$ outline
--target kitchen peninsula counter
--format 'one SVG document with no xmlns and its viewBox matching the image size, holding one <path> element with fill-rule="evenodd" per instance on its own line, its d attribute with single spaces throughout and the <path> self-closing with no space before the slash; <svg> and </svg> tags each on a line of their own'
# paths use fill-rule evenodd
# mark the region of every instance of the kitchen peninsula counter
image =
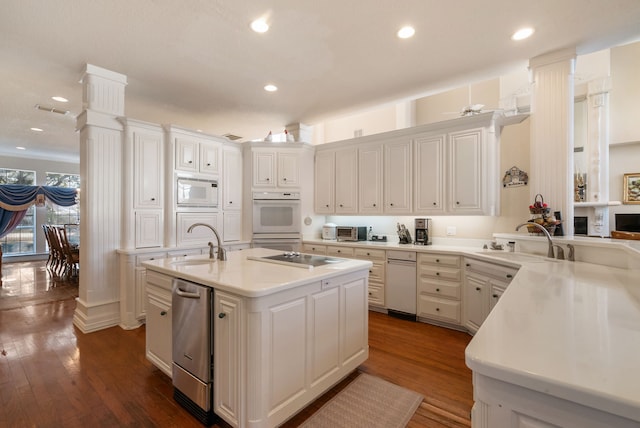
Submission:
<svg viewBox="0 0 640 428">
<path fill-rule="evenodd" d="M 345 245 L 360 248 L 402 249 L 410 251 L 448 253 L 521 267 L 466 349 L 466 364 L 473 371 L 475 404 L 473 409 L 472 424 L 474 428 L 525 426 L 548 427 L 640 427 L 640 282 L 640 253 L 633 244 L 624 241 L 554 238 L 555 244 L 575 244 L 577 257 L 585 257 L 588 262 L 556 260 L 524 253 L 510 253 L 482 250 L 481 246 L 447 245 L 416 246 L 393 243 L 346 242 L 305 240 L 308 244 Z M 547 239 L 515 234 L 503 234 L 504 241 L 518 239 L 517 248 L 535 248 L 544 254 Z M 618 267 L 605 266 L 614 262 Z"/>
</svg>

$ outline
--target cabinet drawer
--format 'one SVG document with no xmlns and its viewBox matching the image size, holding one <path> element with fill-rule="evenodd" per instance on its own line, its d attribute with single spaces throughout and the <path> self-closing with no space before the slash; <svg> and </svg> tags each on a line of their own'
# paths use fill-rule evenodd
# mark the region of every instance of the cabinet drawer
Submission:
<svg viewBox="0 0 640 428">
<path fill-rule="evenodd" d="M 384 287 L 377 285 L 369 284 L 368 289 L 368 300 L 369 304 L 379 306 L 384 306 L 385 302 L 384 295 Z"/>
<path fill-rule="evenodd" d="M 418 270 L 419 278 L 424 277 L 434 278 L 438 279 L 454 281 L 461 281 L 462 278 L 461 273 L 461 269 L 457 268 L 443 267 L 445 266 L 420 265 Z"/>
<path fill-rule="evenodd" d="M 309 244 L 303 244 L 303 253 L 326 255 L 327 248 L 325 245 Z"/>
<path fill-rule="evenodd" d="M 166 253 L 162 252 L 164 253 L 150 253 L 140 254 L 136 256 L 136 266 L 139 266 L 142 262 L 147 261 L 153 260 L 162 259 L 166 257 Z"/>
<path fill-rule="evenodd" d="M 489 262 L 482 261 L 469 258 L 465 258 L 465 268 L 467 272 L 473 272 L 483 274 L 498 279 L 503 282 L 509 283 L 519 270 L 517 268 L 509 267 Z"/>
<path fill-rule="evenodd" d="M 425 263 L 430 264 L 440 265 L 452 267 L 460 267 L 460 256 L 453 255 L 449 255 L 425 253 L 419 253 L 418 258 L 418 263 L 421 264 Z"/>
<path fill-rule="evenodd" d="M 382 262 L 374 262 L 372 267 L 370 268 L 369 273 L 369 280 L 374 281 L 380 282 L 384 282 L 385 276 L 385 264 Z"/>
<path fill-rule="evenodd" d="M 383 250 L 373 249 L 355 248 L 354 255 L 358 258 L 370 260 L 378 260 L 385 261 L 385 251 Z"/>
<path fill-rule="evenodd" d="M 425 296 L 419 296 L 418 301 L 418 316 L 421 317 L 438 319 L 449 322 L 460 324 L 460 302 Z"/>
<path fill-rule="evenodd" d="M 327 246 L 327 250 L 326 254 L 329 255 L 339 257 L 345 257 L 349 258 L 354 256 L 354 248 L 350 247 L 334 246 Z"/>
<path fill-rule="evenodd" d="M 203 254 L 203 250 L 201 249 L 188 249 L 184 250 L 170 251 L 168 254 L 169 257 L 183 257 L 195 255 L 199 255 Z M 208 247 L 204 252 L 208 253 Z"/>
<path fill-rule="evenodd" d="M 446 298 L 450 298 L 459 300 L 461 296 L 461 287 L 460 283 L 434 280 L 421 277 L 418 282 L 418 292 Z"/>
<path fill-rule="evenodd" d="M 166 290 L 172 291 L 172 277 L 167 275 L 161 274 L 151 270 L 147 270 L 146 275 L 146 280 L 147 284 L 151 284 Z M 147 286 L 147 292 L 150 293 L 150 288 Z"/>
</svg>

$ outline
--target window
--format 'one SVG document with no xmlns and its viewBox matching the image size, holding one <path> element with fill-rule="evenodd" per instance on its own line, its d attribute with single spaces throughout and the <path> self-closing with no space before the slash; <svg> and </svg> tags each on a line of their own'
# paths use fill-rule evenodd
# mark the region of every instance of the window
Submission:
<svg viewBox="0 0 640 428">
<path fill-rule="evenodd" d="M 35 253 L 35 207 L 31 206 L 27 211 L 21 223 L 10 233 L 0 240 L 4 255 L 13 255 Z M 36 177 L 35 171 L 19 170 L 0 168 L 0 184 L 13 184 L 34 185 Z"/>
<path fill-rule="evenodd" d="M 64 207 L 52 206 L 48 204 L 47 207 L 46 220 L 46 224 L 53 225 L 78 224 L 80 220 L 79 213 L 79 205 L 75 205 L 70 207 Z M 70 188 L 80 188 L 80 176 L 76 174 L 57 173 L 47 172 L 46 175 L 46 186 L 52 186 Z"/>
</svg>

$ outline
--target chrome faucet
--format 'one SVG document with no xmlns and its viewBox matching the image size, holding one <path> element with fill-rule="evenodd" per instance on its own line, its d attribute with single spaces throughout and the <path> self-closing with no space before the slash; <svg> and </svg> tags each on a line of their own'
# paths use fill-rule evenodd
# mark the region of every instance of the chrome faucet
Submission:
<svg viewBox="0 0 640 428">
<path fill-rule="evenodd" d="M 222 248 L 220 237 L 216 229 L 208 224 L 204 223 L 194 223 L 187 229 L 187 233 L 191 233 L 194 228 L 198 226 L 202 226 L 208 228 L 213 232 L 217 239 L 218 255 L 217 259 L 221 261 L 227 261 L 226 249 Z M 214 258 L 214 246 L 212 242 L 208 242 L 209 250 L 209 258 L 212 259 Z"/>
<path fill-rule="evenodd" d="M 537 223 L 531 222 L 528 222 L 517 225 L 515 230 L 517 231 L 523 226 L 527 226 L 531 225 L 539 229 L 546 235 L 548 242 L 548 252 L 547 257 L 550 258 L 554 258 L 554 251 L 553 247 L 554 245 L 552 241 L 551 236 L 547 229 L 545 228 L 541 225 Z"/>
</svg>

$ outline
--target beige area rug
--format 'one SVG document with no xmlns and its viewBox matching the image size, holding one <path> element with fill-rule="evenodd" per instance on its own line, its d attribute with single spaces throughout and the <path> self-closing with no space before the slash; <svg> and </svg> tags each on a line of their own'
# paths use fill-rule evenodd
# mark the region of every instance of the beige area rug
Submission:
<svg viewBox="0 0 640 428">
<path fill-rule="evenodd" d="M 333 428 L 380 427 L 390 428 L 395 427 L 405 427 L 424 398 L 417 393 L 384 380 L 367 374 L 362 373 L 300 426 L 306 428 L 314 428 L 329 427 Z"/>
</svg>

